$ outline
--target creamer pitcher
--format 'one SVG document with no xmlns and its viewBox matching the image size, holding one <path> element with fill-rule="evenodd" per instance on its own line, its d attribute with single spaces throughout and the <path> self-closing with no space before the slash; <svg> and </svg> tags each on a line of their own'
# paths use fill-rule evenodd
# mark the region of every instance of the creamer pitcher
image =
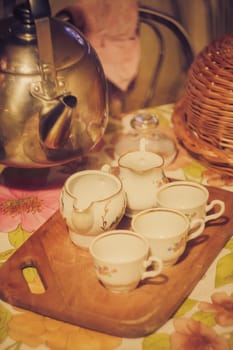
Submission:
<svg viewBox="0 0 233 350">
<path fill-rule="evenodd" d="M 156 206 L 156 197 L 157 189 L 163 184 L 168 182 L 163 170 L 163 166 L 164 162 L 162 157 L 154 152 L 144 151 L 132 151 L 134 152 L 129 152 L 121 156 L 118 160 L 119 176 L 123 184 L 123 187 L 126 193 L 127 199 L 126 215 L 130 217 L 142 210 L 154 207 Z"/>
</svg>

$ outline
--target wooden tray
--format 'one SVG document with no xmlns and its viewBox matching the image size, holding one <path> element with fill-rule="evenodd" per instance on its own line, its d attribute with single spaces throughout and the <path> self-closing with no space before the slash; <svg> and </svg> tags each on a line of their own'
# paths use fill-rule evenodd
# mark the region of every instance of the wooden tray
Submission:
<svg viewBox="0 0 233 350">
<path fill-rule="evenodd" d="M 8 303 L 52 318 L 121 337 L 139 337 L 144 336 L 154 331 L 164 324 L 174 313 L 204 274 L 211 263 L 233 233 L 233 219 L 232 215 L 233 201 L 233 193 L 210 187 L 210 198 L 218 198 L 224 200 L 226 204 L 226 211 L 224 216 L 211 224 L 208 224 L 202 236 L 195 240 L 189 242 L 185 253 L 175 266 L 164 269 L 161 275 L 142 283 L 137 289 L 126 294 L 114 294 L 106 290 L 97 280 L 89 253 L 78 248 L 70 241 L 66 226 L 58 211 L 14 253 L 0 269 L 0 297 Z M 31 264 L 37 268 L 46 290 L 43 294 L 35 294 L 31 293 L 22 273 L 22 268 Z M 129 227 L 129 219 L 123 218 L 120 227 Z"/>
</svg>

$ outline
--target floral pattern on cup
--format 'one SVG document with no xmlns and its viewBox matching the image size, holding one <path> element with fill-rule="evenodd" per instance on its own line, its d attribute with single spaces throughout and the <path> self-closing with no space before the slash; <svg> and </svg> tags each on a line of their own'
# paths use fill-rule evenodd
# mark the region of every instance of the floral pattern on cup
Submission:
<svg viewBox="0 0 233 350">
<path fill-rule="evenodd" d="M 173 244 L 172 246 L 168 247 L 168 251 L 175 252 L 179 251 L 179 249 L 181 249 L 185 244 L 186 239 L 183 236 L 180 240 L 174 243 Z"/>
<path fill-rule="evenodd" d="M 157 177 L 153 180 L 153 184 L 155 184 L 156 188 L 159 188 L 163 185 L 169 182 L 169 181 L 165 175 L 163 171 L 161 175 L 162 176 L 161 179 L 158 179 Z"/>
<path fill-rule="evenodd" d="M 106 276 L 111 277 L 113 274 L 118 272 L 119 271 L 115 268 L 110 269 L 108 266 L 95 264 L 95 268 L 97 272 L 99 275 L 103 275 Z"/>
</svg>

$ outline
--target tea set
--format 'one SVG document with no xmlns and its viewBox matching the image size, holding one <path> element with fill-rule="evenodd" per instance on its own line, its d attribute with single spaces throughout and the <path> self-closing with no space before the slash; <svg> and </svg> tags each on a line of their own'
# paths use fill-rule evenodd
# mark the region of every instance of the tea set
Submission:
<svg viewBox="0 0 233 350">
<path fill-rule="evenodd" d="M 203 233 L 206 222 L 219 218 L 225 212 L 225 203 L 217 198 L 209 202 L 209 190 L 204 186 L 196 182 L 181 180 L 171 181 L 165 176 L 163 157 L 151 151 L 141 150 L 127 152 L 119 157 L 114 165 L 105 164 L 100 170 L 83 170 L 75 173 L 67 179 L 61 191 L 60 200 L 60 212 L 66 223 L 70 239 L 74 244 L 90 253 L 98 280 L 110 291 L 116 293 L 128 292 L 137 288 L 141 280 L 158 276 L 164 268 L 174 266 L 184 252 L 188 241 L 194 239 Z M 131 220 L 130 229 L 117 229 L 117 227 L 125 215 Z M 214 213 L 209 214 L 209 211 L 214 209 Z"/>
</svg>

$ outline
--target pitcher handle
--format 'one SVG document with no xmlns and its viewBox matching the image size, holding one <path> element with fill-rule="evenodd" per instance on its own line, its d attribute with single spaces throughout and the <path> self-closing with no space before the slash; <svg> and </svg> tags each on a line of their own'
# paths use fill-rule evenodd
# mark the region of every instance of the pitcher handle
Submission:
<svg viewBox="0 0 233 350">
<path fill-rule="evenodd" d="M 108 173 L 118 176 L 119 174 L 119 167 L 116 162 L 116 164 L 113 163 L 112 165 L 107 164 L 103 164 L 101 168 L 101 172 L 102 171 L 106 173 Z"/>
</svg>

